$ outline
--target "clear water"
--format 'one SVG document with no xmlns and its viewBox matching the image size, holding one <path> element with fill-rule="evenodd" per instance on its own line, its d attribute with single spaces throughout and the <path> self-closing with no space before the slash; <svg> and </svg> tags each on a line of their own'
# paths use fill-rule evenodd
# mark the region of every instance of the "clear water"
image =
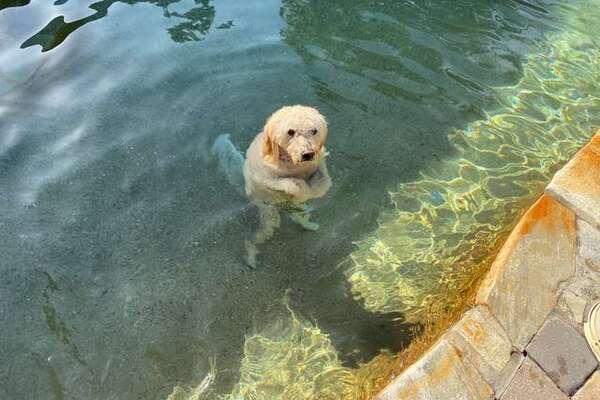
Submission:
<svg viewBox="0 0 600 400">
<path fill-rule="evenodd" d="M 533 53 L 528 56 L 522 67 L 523 76 L 516 85 L 493 88 L 499 106 L 489 112 L 486 118 L 468 123 L 466 127 L 454 130 L 449 136 L 449 140 L 456 150 L 454 155 L 438 162 L 432 162 L 421 171 L 418 179 L 400 183 L 390 194 L 394 206 L 380 214 L 378 228 L 357 243 L 357 248 L 350 256 L 351 267 L 346 271 L 354 294 L 370 311 L 382 313 L 400 312 L 406 321 L 435 324 L 463 308 L 479 279 L 491 264 L 502 242 L 527 207 L 535 201 L 554 174 L 590 137 L 600 125 L 600 48 L 598 44 L 599 30 L 595 23 L 600 17 L 600 4 L 592 1 L 558 10 L 567 29 L 548 33 L 546 41 Z"/>
<path fill-rule="evenodd" d="M 165 399 L 176 385 L 197 385 L 215 365 L 210 391 L 245 398 L 238 382 L 251 382 L 246 368 L 257 339 L 269 337 L 273 346 L 261 349 L 264 360 L 286 351 L 276 341 L 301 342 L 309 335 L 340 373 L 334 378 L 347 379 L 348 370 L 372 359 L 382 349 L 399 350 L 411 340 L 412 332 L 402 307 L 369 307 L 348 277 L 347 260 L 356 258 L 354 241 L 366 242 L 386 224 L 380 217 L 394 211 L 388 192 L 398 192 L 398 183 L 420 181 L 420 172 L 460 154 L 448 134 L 468 127 L 506 105 L 502 89 L 521 83 L 530 54 L 547 54 L 549 39 L 566 32 L 586 30 L 565 16 L 578 13 L 585 2 L 535 1 L 270 1 L 55 1 L 0 0 L 0 399 Z M 263 247 L 259 267 L 251 270 L 243 264 L 244 242 L 258 224 L 255 211 L 218 174 L 207 153 L 213 139 L 226 132 L 244 149 L 260 130 L 267 116 L 283 104 L 308 103 L 320 109 L 330 122 L 330 170 L 334 184 L 329 194 L 314 205 L 321 228 L 317 233 L 303 232 L 286 220 L 275 238 Z M 289 386 L 289 377 L 270 376 L 272 393 Z M 289 319 L 281 300 L 287 295 L 291 309 L 305 319 Z M 590 131 L 600 123 L 589 114 L 579 128 Z M 300 364 L 303 353 L 281 362 Z M 589 49 L 598 49 L 596 38 L 585 42 Z M 581 96 L 598 87 L 583 84 Z M 591 78 L 580 68 L 583 83 Z M 307 373 L 296 365 L 294 374 Z"/>
</svg>

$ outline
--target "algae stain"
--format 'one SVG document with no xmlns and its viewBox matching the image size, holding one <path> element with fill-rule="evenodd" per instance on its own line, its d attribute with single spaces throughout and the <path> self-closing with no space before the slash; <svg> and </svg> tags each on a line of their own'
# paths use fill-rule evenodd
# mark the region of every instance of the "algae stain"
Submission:
<svg viewBox="0 0 600 400">
<path fill-rule="evenodd" d="M 52 290 L 50 291 L 55 291 L 59 290 L 58 284 L 56 282 L 51 276 L 50 274 L 45 271 L 43 271 L 43 273 L 47 278 L 48 282 L 47 285 L 47 289 Z"/>
<path fill-rule="evenodd" d="M 50 293 L 60 291 L 59 287 L 56 281 L 52 278 L 50 274 L 44 271 L 43 272 L 47 279 L 48 283 L 42 295 L 45 300 L 45 303 L 42 308 L 48 328 L 63 344 L 69 347 L 74 358 L 82 365 L 88 365 L 82 358 L 78 348 L 72 340 L 72 331 L 62 319 L 56 309 L 52 304 L 50 297 Z"/>
<path fill-rule="evenodd" d="M 42 310 L 45 316 L 46 322 L 49 329 L 63 344 L 68 345 L 71 341 L 71 333 L 64 322 L 60 318 L 56 310 L 51 302 L 49 292 L 55 292 L 59 290 L 58 284 L 46 271 L 43 272 L 46 277 L 48 282 L 46 287 L 44 290 L 43 295 L 46 304 L 42 306 Z"/>
<path fill-rule="evenodd" d="M 64 400 L 64 387 L 61 382 L 58 373 L 54 367 L 48 366 L 48 370 L 52 392 L 54 400 Z"/>
<path fill-rule="evenodd" d="M 46 318 L 46 322 L 48 327 L 63 344 L 69 344 L 70 342 L 71 334 L 63 321 L 61 321 L 54 307 L 48 304 L 41 306 Z"/>
<path fill-rule="evenodd" d="M 40 369 L 44 369 L 48 372 L 48 376 L 50 388 L 52 395 L 52 400 L 64 400 L 65 396 L 65 389 L 60 379 L 57 369 L 50 364 L 51 358 L 43 358 L 40 354 L 32 353 L 33 357 L 36 363 L 39 365 Z"/>
</svg>

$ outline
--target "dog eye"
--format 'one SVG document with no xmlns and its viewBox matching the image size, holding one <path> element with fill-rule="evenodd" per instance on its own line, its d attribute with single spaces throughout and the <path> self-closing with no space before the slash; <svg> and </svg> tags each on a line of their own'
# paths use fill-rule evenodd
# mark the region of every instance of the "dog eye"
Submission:
<svg viewBox="0 0 600 400">
<path fill-rule="evenodd" d="M 311 131 L 312 135 L 316 135 L 318 133 L 317 129 L 312 129 Z"/>
<path fill-rule="evenodd" d="M 293 129 L 289 129 L 291 130 L 287 130 L 289 131 L 287 132 L 289 136 L 293 136 L 295 135 L 295 131 Z"/>
</svg>

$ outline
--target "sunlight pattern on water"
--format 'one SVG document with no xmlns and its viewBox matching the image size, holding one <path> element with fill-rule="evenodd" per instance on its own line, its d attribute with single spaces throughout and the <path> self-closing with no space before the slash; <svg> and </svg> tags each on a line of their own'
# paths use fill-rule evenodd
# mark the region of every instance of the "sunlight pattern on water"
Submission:
<svg viewBox="0 0 600 400">
<path fill-rule="evenodd" d="M 454 133 L 449 138 L 456 149 L 457 157 L 429 165 L 417 181 L 401 184 L 391 195 L 395 208 L 380 216 L 378 231 L 358 243 L 358 248 L 351 256 L 353 266 L 346 272 L 354 294 L 372 312 L 402 312 L 408 321 L 431 324 L 461 309 L 467 296 L 487 269 L 503 240 L 524 210 L 542 191 L 555 171 L 572 156 L 600 125 L 600 47 L 597 41 L 600 12 L 598 1 L 589 1 L 574 14 L 564 16 L 573 29 L 548 38 L 547 47 L 537 54 L 531 55 L 524 67 L 523 78 L 516 86 L 494 89 L 505 108 Z M 246 339 L 239 381 L 232 393 L 217 398 L 229 400 L 250 399 L 254 400 L 369 399 L 396 362 L 392 356 L 382 353 L 370 362 L 355 369 L 342 366 L 335 349 L 328 337 L 314 324 L 297 317 L 288 307 L 288 315 Z M 175 388 L 170 400 L 213 398 L 214 394 L 198 389 Z"/>
<path fill-rule="evenodd" d="M 378 230 L 358 243 L 358 249 L 351 254 L 352 266 L 347 272 L 353 293 L 368 310 L 381 313 L 401 312 L 409 322 L 433 323 L 463 306 L 469 293 L 490 264 L 503 240 L 526 208 L 539 195 L 556 170 L 575 153 L 600 125 L 600 53 L 598 23 L 600 11 L 598 1 L 587 2 L 574 16 L 565 16 L 573 30 L 548 37 L 546 49 L 530 56 L 524 67 L 524 78 L 513 87 L 495 89 L 504 108 L 483 120 L 472 123 L 464 129 L 455 131 L 449 139 L 456 149 L 457 157 L 429 165 L 418 180 L 401 184 L 391 195 L 394 207 L 380 216 Z"/>
<path fill-rule="evenodd" d="M 209 386 L 215 375 L 214 369 L 195 387 L 176 386 L 167 400 L 196 400 L 209 399 L 232 400 L 307 400 L 311 399 L 328 400 L 342 399 L 353 400 L 368 398 L 373 394 L 374 384 L 373 376 L 384 377 L 392 359 L 390 355 L 383 353 L 359 368 L 343 367 L 337 352 L 328 335 L 324 333 L 313 323 L 301 318 L 290 309 L 287 300 L 283 300 L 285 310 L 281 317 L 257 333 L 247 337 L 244 348 L 245 355 L 240 370 L 240 380 L 231 393 L 224 395 L 216 395 Z"/>
</svg>

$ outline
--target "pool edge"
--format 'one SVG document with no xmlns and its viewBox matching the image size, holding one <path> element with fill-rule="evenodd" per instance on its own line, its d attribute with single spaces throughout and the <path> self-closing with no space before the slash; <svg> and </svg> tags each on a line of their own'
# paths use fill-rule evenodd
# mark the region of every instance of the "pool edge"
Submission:
<svg viewBox="0 0 600 400">
<path fill-rule="evenodd" d="M 526 395 L 534 375 L 540 386 L 535 390 L 544 392 L 549 398 L 566 399 L 578 389 L 598 381 L 591 378 L 598 369 L 597 361 L 592 371 L 558 373 L 544 360 L 546 355 L 554 356 L 552 347 L 539 347 L 551 330 L 552 321 L 559 320 L 569 326 L 557 333 L 578 344 L 571 357 L 588 356 L 589 347 L 582 346 L 582 314 L 586 304 L 600 297 L 600 130 L 554 177 L 544 192 L 523 216 L 507 238 L 478 289 L 474 306 L 468 310 L 414 363 L 384 387 L 374 400 L 419 399 L 504 399 L 516 394 Z"/>
</svg>

